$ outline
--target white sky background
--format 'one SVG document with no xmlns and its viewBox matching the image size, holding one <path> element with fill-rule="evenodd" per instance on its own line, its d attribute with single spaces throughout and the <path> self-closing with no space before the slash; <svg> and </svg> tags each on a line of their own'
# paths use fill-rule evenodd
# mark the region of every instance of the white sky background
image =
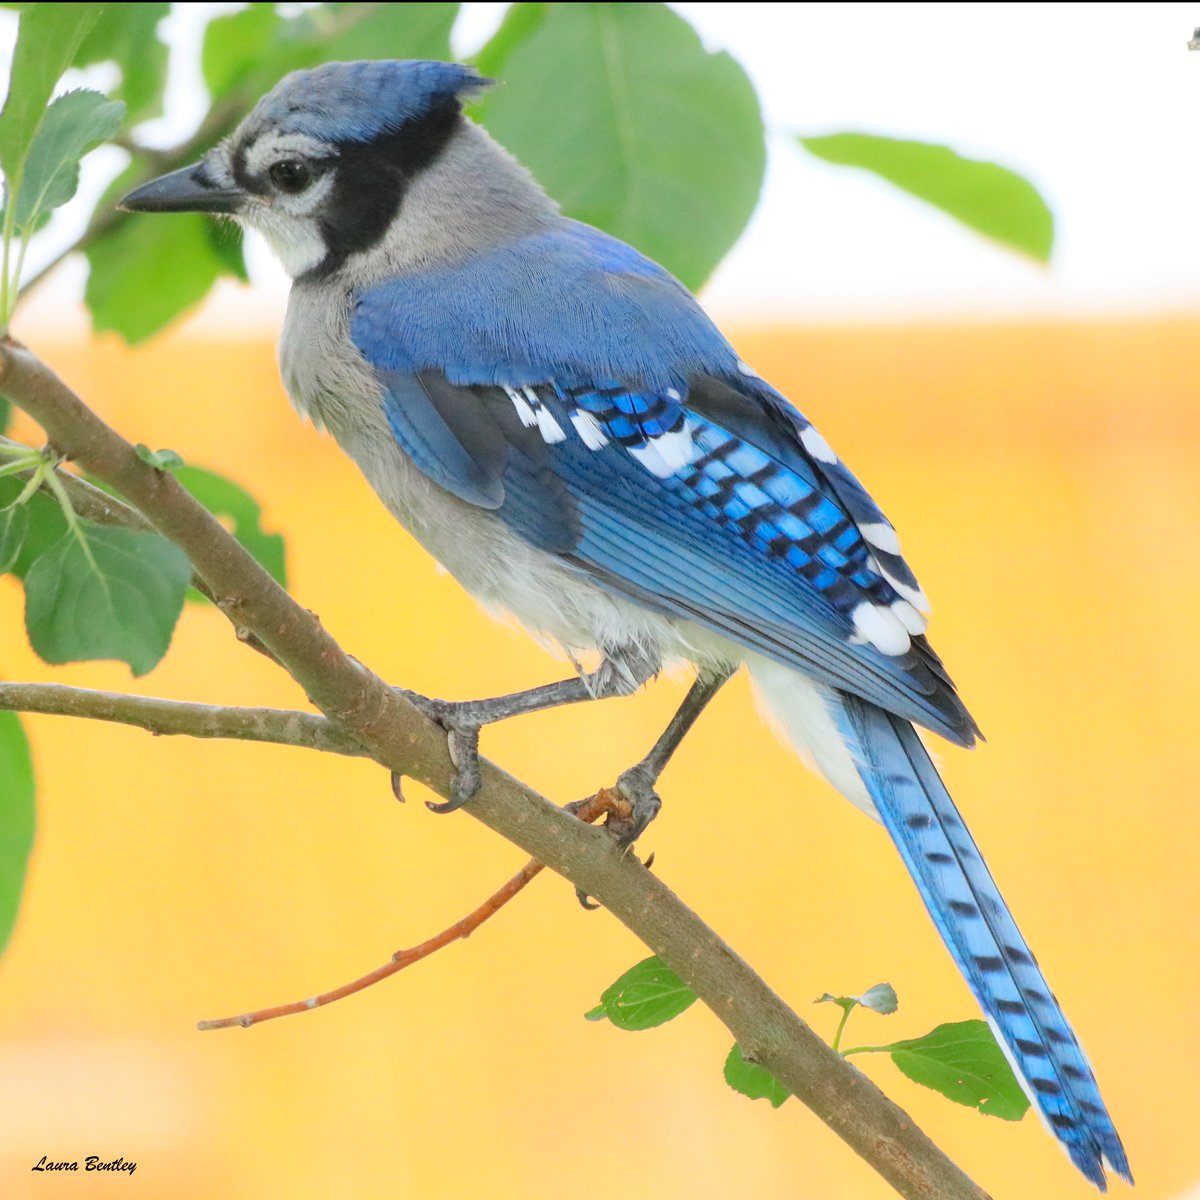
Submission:
<svg viewBox="0 0 1200 1200">
<path fill-rule="evenodd" d="M 1200 311 L 1200 53 L 1188 53 L 1185 42 L 1200 21 L 1200 4 L 886 4 L 678 3 L 710 49 L 728 49 L 749 72 L 760 94 L 771 140 L 767 184 L 752 224 L 704 292 L 705 304 L 724 320 L 799 317 L 805 320 Z M 1055 211 L 1059 229 L 1049 271 L 999 249 L 865 173 L 824 165 L 793 146 L 789 134 L 857 130 L 928 139 L 1020 169 L 1039 186 Z M 204 322 L 256 333 L 279 325 L 288 283 L 261 242 L 248 250 L 254 291 L 223 283 L 207 305 Z M 152 127 L 155 143 L 168 145 L 195 127 L 205 103 L 197 66 L 173 81 L 166 117 Z M 64 269 L 37 297 L 22 325 L 51 314 L 61 328 L 64 310 L 82 293 L 82 265 Z M 195 59 L 204 16 L 237 5 L 177 5 L 167 28 L 179 60 Z M 469 54 L 485 41 L 501 18 L 505 4 L 467 3 L 454 34 L 455 51 Z M 102 149 L 89 164 L 83 191 L 95 195 L 120 163 L 119 151 Z M 11 44 L 15 23 L 0 26 L 0 45 Z"/>
</svg>

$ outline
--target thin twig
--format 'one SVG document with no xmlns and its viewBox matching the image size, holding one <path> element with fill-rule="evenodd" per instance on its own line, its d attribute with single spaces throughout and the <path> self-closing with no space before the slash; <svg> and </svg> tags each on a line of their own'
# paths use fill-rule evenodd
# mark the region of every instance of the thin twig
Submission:
<svg viewBox="0 0 1200 1200">
<path fill-rule="evenodd" d="M 297 710 L 209 705 L 45 683 L 0 682 L 0 710 L 78 717 L 138 727 L 156 735 L 182 735 L 206 739 L 230 739 L 292 746 L 357 757 L 372 757 L 368 749 L 325 717 Z"/>
<path fill-rule="evenodd" d="M 521 870 L 470 913 L 444 930 L 414 947 L 396 951 L 388 962 L 355 980 L 308 999 L 228 1017 L 197 1022 L 197 1028 L 202 1031 L 233 1027 L 247 1028 L 270 1020 L 313 1010 L 362 991 L 424 959 L 458 940 L 465 939 L 520 893 L 545 867 L 538 859 L 530 859 Z M 602 815 L 618 812 L 623 802 L 626 811 L 630 806 L 607 788 L 574 807 L 571 812 L 580 820 L 591 824 Z"/>
<path fill-rule="evenodd" d="M 911 1118 L 805 1024 L 733 950 L 654 875 L 621 851 L 610 836 L 581 822 L 484 759 L 480 789 L 463 811 L 514 843 L 602 903 L 689 985 L 729 1029 L 747 1059 L 765 1067 L 904 1196 L 914 1200 L 983 1200 L 985 1194 L 916 1125 Z M 421 782 L 450 799 L 455 774 L 444 731 L 371 671 L 347 655 L 313 615 L 294 601 L 220 524 L 169 475 L 151 467 L 31 353 L 12 341 L 0 341 L 0 389 L 38 422 L 55 445 L 91 475 L 119 492 L 185 552 L 222 601 L 221 611 L 260 638 L 324 714 L 347 729 L 385 767 Z"/>
</svg>

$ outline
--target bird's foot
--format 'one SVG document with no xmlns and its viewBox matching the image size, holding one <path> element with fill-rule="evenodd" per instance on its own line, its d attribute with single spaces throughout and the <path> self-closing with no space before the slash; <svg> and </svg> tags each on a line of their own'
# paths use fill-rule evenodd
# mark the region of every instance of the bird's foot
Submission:
<svg viewBox="0 0 1200 1200">
<path fill-rule="evenodd" d="M 645 772 L 629 787 L 637 792 L 636 804 L 621 788 L 621 781 L 613 788 L 603 788 L 595 796 L 566 804 L 565 809 L 589 822 L 594 821 L 603 814 L 605 827 L 627 854 L 632 844 L 658 812 L 661 802 L 651 786 L 645 786 Z M 583 888 L 575 887 L 576 896 L 583 909 L 592 910 L 600 908 Z M 642 865 L 649 869 L 655 860 L 652 852 Z M 622 779 L 645 767 L 643 763 L 625 773 Z"/>
<path fill-rule="evenodd" d="M 444 803 L 426 802 L 429 810 L 439 814 L 452 812 L 463 806 L 477 793 L 481 785 L 479 754 L 480 729 L 491 720 L 486 712 L 487 701 L 456 702 L 434 699 L 403 689 L 395 689 L 407 700 L 446 731 L 449 754 L 456 771 L 451 787 L 451 798 Z M 393 773 L 393 788 L 399 796 L 397 778 Z"/>
<path fill-rule="evenodd" d="M 648 763 L 643 761 L 623 773 L 618 778 L 615 789 L 627 803 L 628 815 L 624 812 L 610 814 L 605 823 L 622 847 L 627 848 L 635 842 L 659 813 L 663 802 L 655 790 L 657 775 Z"/>
</svg>

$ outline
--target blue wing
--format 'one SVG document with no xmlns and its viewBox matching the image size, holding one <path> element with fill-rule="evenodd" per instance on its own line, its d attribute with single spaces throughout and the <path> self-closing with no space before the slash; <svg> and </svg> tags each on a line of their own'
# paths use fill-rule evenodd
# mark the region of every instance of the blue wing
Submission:
<svg viewBox="0 0 1200 1200">
<path fill-rule="evenodd" d="M 592 232 L 495 252 L 500 260 L 392 283 L 356 296 L 350 334 L 380 383 L 385 411 L 396 440 L 429 478 L 467 502 L 489 509 L 527 541 L 583 569 L 601 585 L 672 616 L 686 618 L 968 746 L 978 732 L 922 632 L 921 596 L 886 518 L 801 414 L 744 368 L 683 287 L 630 249 Z"/>
</svg>

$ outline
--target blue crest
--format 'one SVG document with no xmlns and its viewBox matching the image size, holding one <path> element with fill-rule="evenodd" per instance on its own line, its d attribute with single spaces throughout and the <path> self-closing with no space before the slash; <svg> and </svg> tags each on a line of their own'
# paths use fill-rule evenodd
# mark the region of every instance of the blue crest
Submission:
<svg viewBox="0 0 1200 1200">
<path fill-rule="evenodd" d="M 290 73 L 258 103 L 246 122 L 248 127 L 269 126 L 283 132 L 303 133 L 331 143 L 368 142 L 399 129 L 445 103 L 491 85 L 471 67 L 456 63 L 416 60 L 385 60 L 381 61 L 333 62 Z"/>
</svg>

